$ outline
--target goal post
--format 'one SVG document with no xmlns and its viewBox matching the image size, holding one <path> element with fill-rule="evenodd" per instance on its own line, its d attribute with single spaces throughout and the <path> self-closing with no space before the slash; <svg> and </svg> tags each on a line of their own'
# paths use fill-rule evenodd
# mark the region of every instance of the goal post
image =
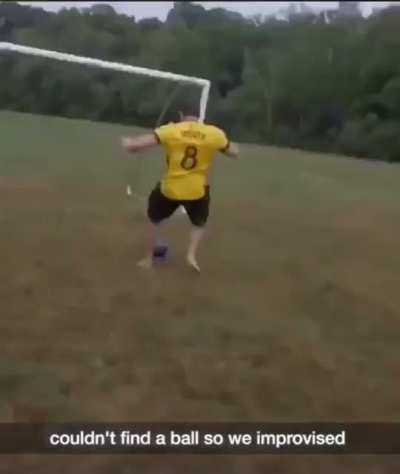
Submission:
<svg viewBox="0 0 400 474">
<path fill-rule="evenodd" d="M 82 56 L 56 51 L 21 45 L 9 42 L 0 42 L 0 53 L 5 52 L 19 53 L 19 54 L 56 60 L 62 62 L 80 64 L 85 66 L 142 76 L 168 81 L 184 85 L 191 85 L 199 88 L 201 92 L 198 108 L 198 116 L 200 122 L 204 122 L 207 108 L 211 84 L 209 80 L 202 78 L 142 67 L 135 66 L 128 64 L 113 62 Z M 126 190 L 128 195 L 132 195 L 133 193 L 130 185 L 128 185 Z M 135 196 L 141 199 L 141 197 L 136 191 Z M 160 120 L 165 111 L 164 109 L 159 119 Z"/>
<path fill-rule="evenodd" d="M 133 74 L 151 77 L 185 84 L 192 84 L 201 87 L 201 97 L 199 107 L 199 121 L 204 122 L 210 90 L 210 81 L 206 79 L 178 74 L 159 70 L 141 67 L 120 63 L 107 61 L 55 51 L 25 46 L 7 42 L 0 42 L 0 51 L 6 51 L 52 59 L 74 63 Z"/>
</svg>

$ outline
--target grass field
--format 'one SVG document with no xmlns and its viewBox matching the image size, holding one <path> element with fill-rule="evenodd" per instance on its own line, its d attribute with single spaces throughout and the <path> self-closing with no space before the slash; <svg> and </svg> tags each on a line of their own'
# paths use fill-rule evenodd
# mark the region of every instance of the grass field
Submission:
<svg viewBox="0 0 400 474">
<path fill-rule="evenodd" d="M 207 237 L 199 259 L 204 273 L 195 276 L 184 265 L 184 254 L 188 230 L 186 219 L 176 219 L 165 227 L 171 255 L 167 264 L 148 273 L 135 267 L 144 250 L 144 219 L 124 192 L 128 179 L 135 180 L 135 164 L 119 150 L 119 136 L 136 131 L 126 127 L 5 112 L 0 112 L 1 146 L 0 169 L 0 353 L 0 421 L 400 421 L 400 166 L 243 144 L 241 162 L 220 159 L 216 167 L 212 187 L 212 213 Z M 126 457 L 90 456 L 75 458 L 26 456 L 18 459 L 4 456 L 0 461 L 0 473 L 178 473 L 349 473 L 399 473 L 400 458 L 380 457 L 186 457 Z M 140 180 L 143 192 L 151 189 L 161 168 L 161 153 L 147 154 Z"/>
</svg>

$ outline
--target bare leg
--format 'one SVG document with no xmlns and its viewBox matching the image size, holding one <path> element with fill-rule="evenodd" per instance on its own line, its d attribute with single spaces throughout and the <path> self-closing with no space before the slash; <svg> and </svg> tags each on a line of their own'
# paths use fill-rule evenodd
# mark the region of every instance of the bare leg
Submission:
<svg viewBox="0 0 400 474">
<path fill-rule="evenodd" d="M 190 236 L 190 240 L 187 255 L 187 263 L 198 272 L 200 272 L 200 268 L 197 262 L 197 254 L 198 248 L 203 236 L 205 231 L 204 227 L 199 227 L 193 226 L 191 232 Z"/>
<path fill-rule="evenodd" d="M 138 262 L 138 266 L 143 268 L 148 269 L 152 268 L 153 260 L 153 252 L 157 239 L 158 230 L 158 226 L 150 222 L 148 224 L 148 250 L 146 255 L 143 259 Z"/>
</svg>

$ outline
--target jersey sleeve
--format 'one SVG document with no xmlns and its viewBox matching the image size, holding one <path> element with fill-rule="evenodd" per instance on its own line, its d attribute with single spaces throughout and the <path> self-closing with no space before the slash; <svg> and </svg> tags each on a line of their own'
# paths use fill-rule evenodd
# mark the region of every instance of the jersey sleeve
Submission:
<svg viewBox="0 0 400 474">
<path fill-rule="evenodd" d="M 170 138 L 172 133 L 171 124 L 169 124 L 157 128 L 154 130 L 154 134 L 159 144 L 166 144 Z"/>
<path fill-rule="evenodd" d="M 219 151 L 224 152 L 229 148 L 229 144 L 230 144 L 229 140 L 226 135 L 224 131 L 220 130 L 219 131 L 216 138 L 217 144 L 216 142 L 216 147 Z"/>
</svg>

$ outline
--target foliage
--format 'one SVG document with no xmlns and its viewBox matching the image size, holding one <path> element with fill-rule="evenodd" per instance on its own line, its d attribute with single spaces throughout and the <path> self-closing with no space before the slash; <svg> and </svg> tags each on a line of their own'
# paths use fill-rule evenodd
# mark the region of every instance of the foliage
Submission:
<svg viewBox="0 0 400 474">
<path fill-rule="evenodd" d="M 213 83 L 208 119 L 226 129 L 235 139 L 325 151 L 336 151 L 360 157 L 400 162 L 400 34 L 400 8 L 391 7 L 363 18 L 356 7 L 346 16 L 344 5 L 338 10 L 318 14 L 293 4 L 278 17 L 244 19 L 241 15 L 219 8 L 206 9 L 190 2 L 175 2 L 165 22 L 152 18 L 137 22 L 134 17 L 119 14 L 104 3 L 87 9 L 66 9 L 53 13 L 7 1 L 0 3 L 0 18 L 5 34 L 17 43 L 209 78 Z M 0 57 L 0 106 L 7 109 L 97 120 L 153 126 L 174 86 L 165 83 L 71 65 L 54 64 L 49 61 L 4 53 Z M 194 96 L 192 91 L 180 95 L 186 102 Z"/>
</svg>

